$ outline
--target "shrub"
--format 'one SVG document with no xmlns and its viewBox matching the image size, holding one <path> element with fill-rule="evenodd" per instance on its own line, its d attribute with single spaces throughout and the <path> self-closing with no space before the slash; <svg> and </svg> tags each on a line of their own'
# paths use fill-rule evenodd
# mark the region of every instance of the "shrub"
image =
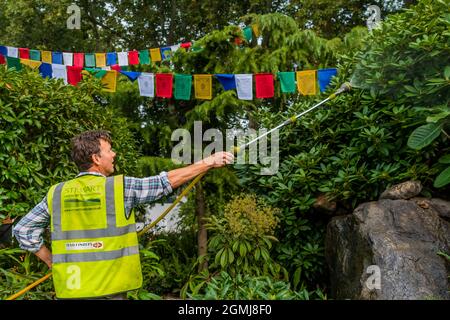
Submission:
<svg viewBox="0 0 450 320">
<path fill-rule="evenodd" d="M 271 258 L 269 252 L 272 247 L 272 242 L 278 240 L 272 236 L 278 221 L 277 215 L 279 210 L 268 205 L 262 200 L 257 198 L 253 195 L 240 195 L 235 197 L 225 205 L 225 211 L 223 217 L 217 216 L 212 216 L 206 219 L 208 220 L 207 228 L 215 233 L 209 238 L 208 248 L 214 258 L 209 269 L 214 271 L 219 270 L 227 271 L 232 275 L 240 273 L 252 275 L 261 275 L 270 273 L 277 278 L 281 270 L 279 265 Z"/>
<path fill-rule="evenodd" d="M 319 290 L 310 293 L 304 288 L 298 292 L 291 289 L 289 282 L 274 279 L 268 276 L 262 276 L 256 277 L 248 275 L 238 274 L 233 277 L 223 271 L 211 279 L 204 287 L 189 294 L 189 297 L 195 300 L 309 300 L 311 295 L 320 299 L 326 299 L 326 296 Z"/>
<path fill-rule="evenodd" d="M 438 165 L 438 160 L 449 152 L 448 138 L 444 132 L 429 145 L 420 150 L 410 149 L 407 144 L 409 136 L 417 126 L 424 123 L 427 116 L 441 112 L 444 107 L 448 111 L 449 84 L 444 71 L 449 64 L 448 34 L 448 1 L 434 1 L 424 0 L 410 10 L 397 15 L 389 16 L 381 28 L 366 39 L 363 51 L 355 56 L 342 57 L 338 73 L 326 94 L 333 92 L 342 82 L 350 80 L 355 68 L 353 81 L 362 87 L 341 96 L 302 118 L 293 125 L 285 128 L 280 132 L 280 161 L 279 172 L 272 176 L 258 176 L 261 166 L 245 166 L 237 167 L 241 182 L 250 191 L 262 196 L 271 204 L 282 209 L 281 220 L 275 236 L 282 241 L 276 244 L 277 259 L 288 271 L 293 285 L 322 283 L 326 271 L 323 251 L 325 228 L 328 218 L 311 209 L 317 196 L 323 194 L 331 200 L 335 200 L 341 211 L 350 213 L 359 203 L 374 200 L 389 186 L 409 179 L 420 180 L 424 186 L 423 195 L 449 198 L 449 188 L 434 189 L 432 184 L 437 173 L 444 168 L 444 163 Z M 256 120 L 268 129 L 274 127 L 290 116 L 300 113 L 326 96 L 322 95 L 312 99 L 304 98 L 286 110 L 276 113 L 260 108 Z"/>
<path fill-rule="evenodd" d="M 0 66 L 0 172 L 0 218 L 7 216 L 21 216 L 31 209 L 41 199 L 52 184 L 74 177 L 77 173 L 76 167 L 70 160 L 70 139 L 75 135 L 85 130 L 94 129 L 106 129 L 112 133 L 113 146 L 117 153 L 116 166 L 118 172 L 126 173 L 134 170 L 137 156 L 132 135 L 128 131 L 128 123 L 122 118 L 116 117 L 113 111 L 105 105 L 105 100 L 102 95 L 100 82 L 94 79 L 81 82 L 77 87 L 66 85 L 60 80 L 43 78 L 35 71 L 23 70 L 19 72 Z"/>
</svg>

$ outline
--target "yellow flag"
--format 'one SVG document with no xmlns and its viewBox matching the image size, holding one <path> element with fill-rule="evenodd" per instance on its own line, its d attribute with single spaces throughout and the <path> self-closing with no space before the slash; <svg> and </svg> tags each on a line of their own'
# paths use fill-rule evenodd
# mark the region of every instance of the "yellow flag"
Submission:
<svg viewBox="0 0 450 320">
<path fill-rule="evenodd" d="M 104 86 L 103 90 L 109 92 L 116 92 L 117 75 L 117 71 L 115 70 L 110 70 L 112 71 L 107 71 L 105 75 L 102 79 L 101 81 Z"/>
<path fill-rule="evenodd" d="M 50 51 L 41 51 L 41 58 L 42 62 L 51 64 L 52 62 L 52 52 Z"/>
<path fill-rule="evenodd" d="M 194 75 L 194 80 L 195 98 L 198 99 L 211 100 L 212 98 L 212 76 L 211 74 L 207 74 L 205 75 Z"/>
<path fill-rule="evenodd" d="M 95 53 L 96 65 L 98 67 L 106 67 L 106 54 L 104 53 Z"/>
<path fill-rule="evenodd" d="M 37 61 L 25 59 L 20 59 L 20 63 L 24 65 L 26 65 L 32 68 L 33 69 L 38 69 L 39 67 L 42 63 L 41 61 Z"/>
<path fill-rule="evenodd" d="M 301 94 L 306 95 L 315 95 L 317 91 L 317 85 L 316 70 L 306 70 L 304 71 L 298 71 L 297 74 L 297 84 L 298 90 Z"/>
<path fill-rule="evenodd" d="M 258 24 L 253 24 L 252 27 L 253 32 L 257 38 L 258 36 L 259 38 L 260 34 L 259 28 Z"/>
<path fill-rule="evenodd" d="M 150 53 L 152 62 L 157 62 L 162 60 L 161 53 L 159 48 L 152 48 L 154 49 L 150 49 Z"/>
</svg>

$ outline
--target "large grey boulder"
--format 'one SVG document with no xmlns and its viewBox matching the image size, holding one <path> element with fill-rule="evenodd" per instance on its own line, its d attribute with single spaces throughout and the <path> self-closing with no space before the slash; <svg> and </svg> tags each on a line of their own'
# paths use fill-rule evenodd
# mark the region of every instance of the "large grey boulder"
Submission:
<svg viewBox="0 0 450 320">
<path fill-rule="evenodd" d="M 337 299 L 449 299 L 449 278 L 450 264 L 445 257 L 438 255 L 439 251 L 450 254 L 450 225 L 448 221 L 450 214 L 450 202 L 438 199 L 415 198 L 408 200 L 400 195 L 397 200 L 387 199 L 361 204 L 351 215 L 339 216 L 332 219 L 327 228 L 325 251 L 331 279 L 331 297 Z M 414 196 L 415 192 L 408 195 Z"/>
</svg>

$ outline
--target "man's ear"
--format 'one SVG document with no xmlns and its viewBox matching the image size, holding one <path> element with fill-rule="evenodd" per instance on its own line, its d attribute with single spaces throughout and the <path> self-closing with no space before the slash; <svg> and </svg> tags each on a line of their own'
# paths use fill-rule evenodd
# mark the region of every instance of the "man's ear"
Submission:
<svg viewBox="0 0 450 320">
<path fill-rule="evenodd" d="M 97 154 L 92 154 L 91 157 L 92 161 L 94 165 L 99 165 L 100 162 L 99 157 L 101 157 Z"/>
</svg>

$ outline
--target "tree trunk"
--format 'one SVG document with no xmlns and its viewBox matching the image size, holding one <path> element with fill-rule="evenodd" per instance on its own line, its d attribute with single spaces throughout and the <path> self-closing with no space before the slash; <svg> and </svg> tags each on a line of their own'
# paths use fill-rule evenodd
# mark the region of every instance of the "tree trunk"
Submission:
<svg viewBox="0 0 450 320">
<path fill-rule="evenodd" d="M 206 215 L 206 211 L 205 204 L 204 194 L 201 182 L 199 182 L 196 187 L 196 213 L 198 221 L 198 255 L 199 257 L 207 254 L 207 230 L 205 226 L 205 222 L 204 219 Z M 200 272 L 207 269 L 208 265 L 206 260 L 203 263 L 199 264 L 198 271 Z"/>
</svg>

